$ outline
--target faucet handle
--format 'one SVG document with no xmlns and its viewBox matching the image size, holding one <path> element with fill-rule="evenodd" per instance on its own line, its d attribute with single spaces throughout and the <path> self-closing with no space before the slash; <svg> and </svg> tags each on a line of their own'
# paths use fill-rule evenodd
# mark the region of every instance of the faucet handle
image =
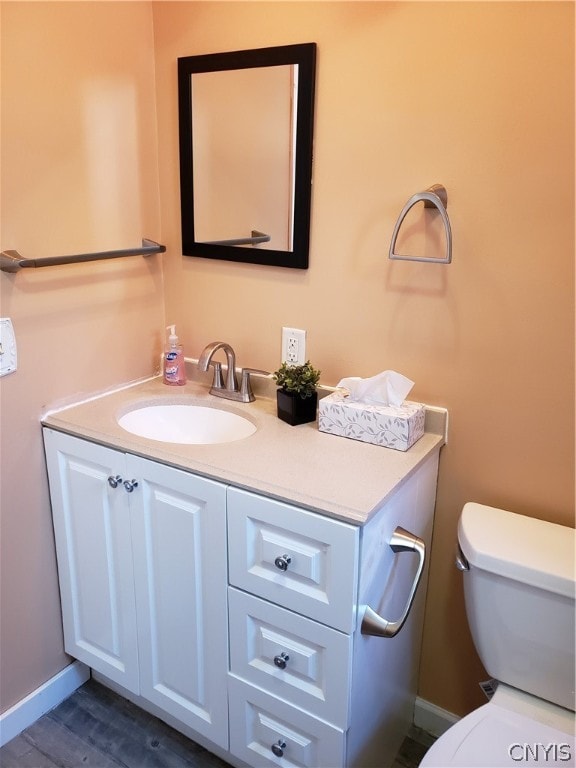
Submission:
<svg viewBox="0 0 576 768">
<path fill-rule="evenodd" d="M 213 366 L 214 370 L 213 380 L 211 389 L 224 389 L 224 384 L 222 370 L 222 366 L 220 362 L 211 361 L 209 365 Z"/>
<path fill-rule="evenodd" d="M 240 387 L 241 398 L 243 402 L 251 402 L 255 400 L 251 385 L 250 374 L 259 374 L 265 376 L 270 376 L 269 372 L 264 370 L 251 368 L 243 368 L 241 372 L 241 389 Z"/>
</svg>

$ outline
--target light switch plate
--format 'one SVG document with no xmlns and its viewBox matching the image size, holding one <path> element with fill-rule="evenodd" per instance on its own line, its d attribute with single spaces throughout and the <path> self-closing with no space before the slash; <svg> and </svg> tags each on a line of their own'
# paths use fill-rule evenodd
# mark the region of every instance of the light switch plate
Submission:
<svg viewBox="0 0 576 768">
<path fill-rule="evenodd" d="M 10 318 L 0 318 L 0 376 L 4 376 L 17 370 L 17 349 L 13 326 Z"/>
</svg>

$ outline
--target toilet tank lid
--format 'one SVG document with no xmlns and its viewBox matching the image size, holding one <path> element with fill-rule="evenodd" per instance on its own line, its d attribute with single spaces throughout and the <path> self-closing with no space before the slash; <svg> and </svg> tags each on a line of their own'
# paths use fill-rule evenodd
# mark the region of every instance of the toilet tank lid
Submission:
<svg viewBox="0 0 576 768">
<path fill-rule="evenodd" d="M 458 540 L 463 553 L 471 566 L 572 598 L 575 596 L 576 531 L 571 528 L 480 504 L 470 502 L 465 504 L 459 521 Z"/>
</svg>

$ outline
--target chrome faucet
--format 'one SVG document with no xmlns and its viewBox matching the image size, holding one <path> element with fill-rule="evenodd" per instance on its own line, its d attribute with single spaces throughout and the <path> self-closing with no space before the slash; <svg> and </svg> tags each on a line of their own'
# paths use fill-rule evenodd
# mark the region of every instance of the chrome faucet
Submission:
<svg viewBox="0 0 576 768">
<path fill-rule="evenodd" d="M 224 342 L 213 342 L 205 347 L 198 361 L 198 367 L 200 371 L 206 372 L 210 363 L 214 368 L 214 378 L 211 390 L 211 394 L 219 394 L 213 390 L 233 392 L 238 392 L 238 385 L 235 372 L 235 353 L 232 347 L 228 344 Z M 222 376 L 222 368 L 220 362 L 212 362 L 213 355 L 222 348 L 226 354 L 227 368 L 226 386 L 224 387 Z"/>
<path fill-rule="evenodd" d="M 212 342 L 205 347 L 198 361 L 199 371 L 206 372 L 210 364 L 215 369 L 210 394 L 227 399 L 242 402 L 251 402 L 255 400 L 250 381 L 250 374 L 255 373 L 265 375 L 270 375 L 267 371 L 249 368 L 243 368 L 241 372 L 241 385 L 239 389 L 235 369 L 236 362 L 235 353 L 232 347 L 227 342 Z M 221 362 L 211 360 L 215 353 L 221 349 L 225 352 L 227 361 L 226 384 L 223 379 Z"/>
</svg>

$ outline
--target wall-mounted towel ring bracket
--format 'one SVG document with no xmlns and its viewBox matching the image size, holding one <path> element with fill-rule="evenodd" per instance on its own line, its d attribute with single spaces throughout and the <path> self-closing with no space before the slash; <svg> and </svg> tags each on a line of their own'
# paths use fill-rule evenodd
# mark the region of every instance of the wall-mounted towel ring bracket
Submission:
<svg viewBox="0 0 576 768">
<path fill-rule="evenodd" d="M 389 259 L 413 261 L 430 262 L 445 264 L 451 263 L 452 253 L 452 239 L 450 223 L 446 209 L 448 200 L 447 191 L 443 185 L 435 184 L 426 190 L 412 196 L 406 203 L 399 216 L 393 231 L 389 252 Z M 401 226 L 409 210 L 420 201 L 424 202 L 424 208 L 436 208 L 441 215 L 444 225 L 446 240 L 446 254 L 444 258 L 439 258 L 420 256 L 403 255 L 395 253 L 396 240 Z"/>
</svg>

